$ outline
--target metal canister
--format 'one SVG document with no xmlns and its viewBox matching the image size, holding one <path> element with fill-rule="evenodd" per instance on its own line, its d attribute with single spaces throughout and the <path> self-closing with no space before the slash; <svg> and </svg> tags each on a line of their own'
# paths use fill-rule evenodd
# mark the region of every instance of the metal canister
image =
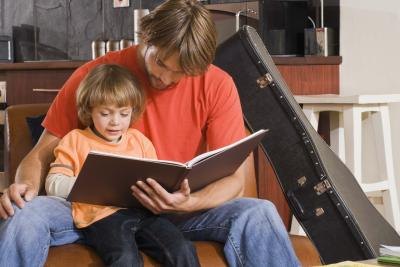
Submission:
<svg viewBox="0 0 400 267">
<path fill-rule="evenodd" d="M 108 40 L 106 43 L 106 52 L 115 51 L 119 50 L 120 48 L 120 44 L 119 40 Z"/>
<path fill-rule="evenodd" d="M 106 53 L 106 46 L 105 41 L 101 40 L 94 40 L 96 41 L 92 41 L 91 45 L 92 53 L 92 59 L 94 59 L 103 55 Z"/>
<path fill-rule="evenodd" d="M 134 9 L 134 40 L 135 44 L 139 44 L 140 42 L 140 38 L 138 34 L 138 33 L 140 30 L 140 22 L 143 17 L 149 14 L 149 9 Z"/>
<path fill-rule="evenodd" d="M 128 47 L 133 45 L 134 44 L 134 40 L 130 39 L 121 39 L 120 42 L 120 48 L 121 50 Z"/>
</svg>

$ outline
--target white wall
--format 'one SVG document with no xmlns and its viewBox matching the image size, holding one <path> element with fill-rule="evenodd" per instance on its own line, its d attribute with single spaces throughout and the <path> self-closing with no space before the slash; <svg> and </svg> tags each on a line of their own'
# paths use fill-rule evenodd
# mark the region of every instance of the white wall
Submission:
<svg viewBox="0 0 400 267">
<path fill-rule="evenodd" d="M 340 54 L 343 58 L 343 62 L 340 68 L 340 93 L 345 95 L 360 94 L 385 94 L 396 93 L 400 94 L 400 0 L 341 0 L 340 13 L 341 11 L 340 48 Z M 399 193 L 400 190 L 400 104 L 392 104 L 390 107 L 395 171 Z M 363 141 L 366 145 L 366 152 L 363 161 L 367 163 L 366 167 L 363 171 L 370 177 L 379 176 L 375 163 L 376 161 L 373 142 L 375 137 L 371 135 L 371 131 L 367 131 L 367 134 L 363 135 Z M 367 120 L 364 123 L 367 130 L 370 125 Z"/>
</svg>

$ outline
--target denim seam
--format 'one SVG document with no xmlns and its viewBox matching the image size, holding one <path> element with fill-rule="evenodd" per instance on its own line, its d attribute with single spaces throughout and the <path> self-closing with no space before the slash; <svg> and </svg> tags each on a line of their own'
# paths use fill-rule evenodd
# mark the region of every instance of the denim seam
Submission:
<svg viewBox="0 0 400 267">
<path fill-rule="evenodd" d="M 185 233 L 190 232 L 199 231 L 209 229 L 222 229 L 226 230 L 230 228 L 228 228 L 223 226 L 215 226 L 211 227 L 207 227 L 197 228 L 198 227 L 194 228 L 185 230 L 180 228 L 181 232 Z"/>
<path fill-rule="evenodd" d="M 50 234 L 50 230 L 49 233 L 49 237 L 47 239 L 47 243 L 41 250 L 39 255 L 39 253 L 36 255 L 40 256 L 39 261 L 40 259 L 40 265 L 38 266 L 44 266 L 45 262 L 46 262 L 47 258 L 45 254 L 46 248 L 49 248 L 50 244 L 51 237 Z M 40 222 L 47 225 L 47 223 L 40 214 L 36 213 L 37 214 L 32 214 L 32 215 L 37 217 Z M 48 228 L 50 228 L 49 226 Z"/>
<path fill-rule="evenodd" d="M 277 236 L 276 231 L 272 231 L 276 238 L 279 242 L 281 246 L 281 247 L 285 247 L 286 242 L 281 242 L 284 241 L 280 238 L 280 235 L 278 235 Z M 273 225 L 273 223 L 268 216 L 266 216 L 264 217 L 268 220 L 269 224 L 269 225 Z M 292 258 L 290 254 L 289 256 L 287 249 L 284 250 L 284 251 L 286 255 L 287 258 Z M 295 265 L 293 266 L 295 266 L 299 265 L 297 264 Z M 283 244 L 284 246 L 282 246 Z"/>
<path fill-rule="evenodd" d="M 231 237 L 231 235 L 228 235 L 228 240 L 231 244 L 236 255 L 240 263 L 240 266 L 244 266 L 244 260 L 242 259 L 243 257 L 240 252 L 240 248 L 238 248 L 236 244 Z"/>
<path fill-rule="evenodd" d="M 168 259 L 168 261 L 172 262 L 171 261 L 171 256 L 168 249 L 161 243 L 163 242 L 159 242 L 159 240 L 152 232 L 147 230 L 148 229 L 142 229 L 143 232 L 145 232 L 151 236 L 156 243 L 162 248 L 164 253 Z"/>
<path fill-rule="evenodd" d="M 143 267 L 144 265 L 142 255 L 140 253 L 138 247 L 137 249 L 137 245 L 136 243 L 136 248 L 134 252 L 135 254 L 135 256 L 139 264 L 139 267 Z M 132 229 L 134 228 L 136 227 L 134 227 L 132 228 L 131 227 L 133 237 L 135 237 L 136 232 L 137 231 Z M 135 238 L 133 241 L 134 242 L 136 242 Z"/>
<path fill-rule="evenodd" d="M 50 234 L 52 235 L 53 234 L 58 234 L 68 232 L 80 231 L 80 230 L 73 227 L 72 228 L 70 227 L 66 228 L 60 230 L 54 231 L 55 230 L 50 230 Z"/>
<path fill-rule="evenodd" d="M 227 239 L 225 242 L 230 242 L 237 257 L 242 267 L 243 265 L 244 267 L 243 258 L 241 254 L 240 251 L 236 244 L 231 237 L 231 236 L 229 233 Z M 217 226 L 215 227 L 205 227 L 193 229 L 186 230 L 182 230 L 183 233 L 199 231 L 203 230 L 212 229 L 218 229 L 229 230 L 229 228 L 225 227 Z"/>
<path fill-rule="evenodd" d="M 46 246 L 44 246 L 41 250 L 41 261 L 39 266 L 44 266 L 47 259 L 46 255 L 45 251 L 46 253 L 46 248 L 50 248 L 50 238 L 49 238 Z"/>
</svg>

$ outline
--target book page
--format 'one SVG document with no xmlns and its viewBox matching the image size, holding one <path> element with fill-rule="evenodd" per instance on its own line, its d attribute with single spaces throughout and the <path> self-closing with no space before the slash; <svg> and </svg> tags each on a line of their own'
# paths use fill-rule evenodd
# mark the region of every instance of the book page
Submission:
<svg viewBox="0 0 400 267">
<path fill-rule="evenodd" d="M 394 256 L 400 257 L 400 246 L 396 246 L 380 245 L 379 251 L 381 255 L 385 255 Z"/>
<path fill-rule="evenodd" d="M 190 168 L 195 164 L 196 164 L 210 157 L 220 153 L 238 145 L 254 137 L 264 133 L 265 132 L 269 130 L 262 129 L 236 142 L 221 148 L 206 152 L 199 155 L 194 158 L 186 163 L 186 165 Z"/>
<path fill-rule="evenodd" d="M 104 152 L 93 150 L 89 152 L 92 154 L 94 154 L 106 156 L 119 158 L 123 158 L 141 161 L 152 162 L 163 164 L 179 166 L 183 167 L 187 167 L 187 165 L 183 164 L 183 163 L 175 161 L 163 160 L 154 159 L 146 158 L 140 158 L 131 156 L 115 154 L 113 153 Z"/>
</svg>

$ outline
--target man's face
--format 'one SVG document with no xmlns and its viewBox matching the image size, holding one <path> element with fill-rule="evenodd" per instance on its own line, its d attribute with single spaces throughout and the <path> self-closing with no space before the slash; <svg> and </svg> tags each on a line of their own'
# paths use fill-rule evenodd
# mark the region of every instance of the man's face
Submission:
<svg viewBox="0 0 400 267">
<path fill-rule="evenodd" d="M 178 52 L 173 53 L 170 57 L 166 58 L 159 58 L 159 49 L 154 46 L 148 46 L 144 56 L 145 67 L 150 83 L 153 88 L 161 90 L 173 85 L 177 83 L 185 74 L 181 68 L 179 61 L 179 56 Z"/>
</svg>

